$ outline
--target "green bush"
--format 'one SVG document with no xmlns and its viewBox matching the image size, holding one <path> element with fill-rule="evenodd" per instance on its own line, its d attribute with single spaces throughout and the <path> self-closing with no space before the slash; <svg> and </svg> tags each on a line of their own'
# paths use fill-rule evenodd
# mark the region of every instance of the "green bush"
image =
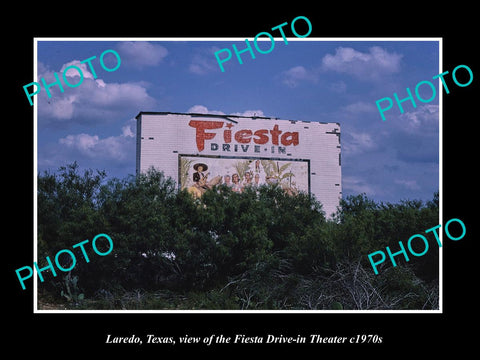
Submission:
<svg viewBox="0 0 480 360">
<path fill-rule="evenodd" d="M 89 170 L 80 175 L 79 166 L 75 163 L 59 169 L 58 174 L 46 173 L 38 174 L 38 252 L 40 261 L 47 256 L 53 257 L 60 249 L 71 249 L 72 245 L 104 232 L 113 239 L 113 252 L 106 256 L 98 256 L 91 251 L 90 262 L 86 264 L 80 251 L 74 251 L 78 262 L 70 274 L 60 273 L 56 278 L 47 276 L 41 290 L 64 301 L 67 297 L 81 307 L 97 306 L 101 308 L 135 308 L 288 309 L 344 309 L 375 308 L 392 309 L 435 308 L 438 304 L 438 252 L 432 247 L 427 255 L 393 267 L 385 263 L 379 275 L 374 275 L 367 258 L 368 254 L 407 239 L 438 224 L 438 192 L 427 204 L 414 200 L 405 200 L 395 204 L 374 202 L 363 194 L 343 198 L 333 220 L 325 219 L 321 204 L 308 194 L 288 195 L 279 187 L 265 186 L 238 194 L 223 185 L 205 193 L 201 200 L 195 200 L 185 191 L 178 190 L 174 182 L 155 170 L 138 176 L 107 180 L 105 172 Z"/>
</svg>

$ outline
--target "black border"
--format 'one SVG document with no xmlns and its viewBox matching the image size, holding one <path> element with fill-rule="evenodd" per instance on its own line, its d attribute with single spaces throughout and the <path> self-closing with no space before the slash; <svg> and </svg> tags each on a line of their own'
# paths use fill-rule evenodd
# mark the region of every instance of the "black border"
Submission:
<svg viewBox="0 0 480 360">
<path fill-rule="evenodd" d="M 2 266 L 7 285 L 4 295 L 7 299 L 4 349 L 22 353 L 27 349 L 37 356 L 57 356 L 75 354 L 89 359 L 102 355 L 141 356 L 147 353 L 163 357 L 190 349 L 199 357 L 208 352 L 211 356 L 248 353 L 262 356 L 306 354 L 310 356 L 342 355 L 344 350 L 353 350 L 353 355 L 388 356 L 395 352 L 401 356 L 439 356 L 450 348 L 466 353 L 476 349 L 477 335 L 475 326 L 467 327 L 476 312 L 476 283 L 478 243 L 476 235 L 477 192 L 476 172 L 477 134 L 476 107 L 480 69 L 477 52 L 478 16 L 473 6 L 465 4 L 435 4 L 396 2 L 392 3 L 290 4 L 264 5 L 243 3 L 231 4 L 182 3 L 178 6 L 136 2 L 131 4 L 85 4 L 81 7 L 62 3 L 13 5 L 8 8 L 15 20 L 2 22 L 6 52 L 1 59 L 8 70 L 4 98 L 8 99 L 4 114 L 6 134 L 13 134 L 10 140 L 3 142 L 5 178 L 4 188 L 15 198 L 6 202 L 7 245 Z M 33 37 L 48 37 L 215 37 L 250 36 L 292 19 L 299 14 L 308 17 L 313 25 L 312 37 L 443 37 L 443 69 L 451 71 L 459 64 L 467 64 L 474 72 L 474 81 L 470 86 L 443 96 L 443 223 L 454 217 L 462 219 L 467 227 L 467 236 L 459 242 L 446 242 L 444 246 L 444 314 L 374 314 L 246 315 L 232 314 L 227 315 L 109 314 L 33 314 L 31 290 L 21 291 L 14 270 L 33 261 L 33 222 L 33 112 L 25 98 L 22 86 L 33 80 Z M 227 336 L 237 333 L 290 335 L 316 333 L 326 336 L 371 333 L 384 337 L 381 346 L 263 346 L 255 345 L 203 347 L 178 347 L 152 346 L 143 348 L 129 345 L 109 346 L 104 344 L 107 333 L 122 335 L 153 333 L 166 336 L 223 334 Z M 21 148 L 12 154 L 11 140 L 20 142 Z M 268 353 L 259 353 L 260 348 Z"/>
</svg>

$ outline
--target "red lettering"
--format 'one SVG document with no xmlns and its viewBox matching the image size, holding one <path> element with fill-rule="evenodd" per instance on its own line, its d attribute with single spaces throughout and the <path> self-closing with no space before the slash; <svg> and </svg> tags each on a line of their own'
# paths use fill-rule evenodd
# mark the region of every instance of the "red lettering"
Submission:
<svg viewBox="0 0 480 360">
<path fill-rule="evenodd" d="M 262 145 L 269 143 L 269 132 L 271 136 L 271 143 L 278 146 L 280 141 L 283 146 L 295 145 L 293 146 L 299 145 L 299 132 L 288 132 L 282 133 L 278 125 L 274 125 L 272 129 L 273 130 L 261 129 L 254 131 L 247 129 L 243 129 L 236 132 L 235 131 L 234 138 L 237 143 L 244 144 L 249 144 L 253 138 L 253 143 Z M 205 141 L 215 138 L 217 134 L 213 132 L 206 132 L 206 130 L 210 130 L 222 128 L 225 122 L 217 121 L 205 121 L 191 120 L 188 125 L 196 129 L 196 143 L 199 151 L 203 151 L 205 147 Z M 223 139 L 226 144 L 232 143 L 232 132 L 231 128 L 234 125 L 227 123 L 227 129 L 224 130 L 223 135 Z"/>
<path fill-rule="evenodd" d="M 280 130 L 278 130 L 278 125 L 275 125 L 273 129 L 269 131 L 272 136 L 272 143 L 275 145 L 279 145 L 279 138 L 278 140 L 279 135 L 283 132 Z"/>
<path fill-rule="evenodd" d="M 223 127 L 223 122 L 213 121 L 200 121 L 192 120 L 189 122 L 189 126 L 196 128 L 196 141 L 197 147 L 199 151 L 204 151 L 204 146 L 205 140 L 209 140 L 213 139 L 216 135 L 216 133 L 206 133 L 205 130 L 208 129 L 217 129 Z"/>
<path fill-rule="evenodd" d="M 224 131 L 224 142 L 226 143 L 230 143 L 231 141 L 231 130 L 229 129 Z"/>
<path fill-rule="evenodd" d="M 264 129 L 260 130 L 255 131 L 254 136 L 258 136 L 258 138 L 255 138 L 253 139 L 254 143 L 259 144 L 265 144 L 268 142 L 269 138 L 267 135 L 268 134 L 268 130 Z"/>
<path fill-rule="evenodd" d="M 298 132 L 286 132 L 282 135 L 281 140 L 281 142 L 283 146 L 293 145 L 295 146 L 299 144 L 299 136 Z M 288 140 L 287 137 L 290 137 Z"/>
<path fill-rule="evenodd" d="M 235 139 L 238 143 L 245 144 L 250 143 L 252 134 L 252 131 L 250 130 L 241 130 L 235 133 Z"/>
</svg>

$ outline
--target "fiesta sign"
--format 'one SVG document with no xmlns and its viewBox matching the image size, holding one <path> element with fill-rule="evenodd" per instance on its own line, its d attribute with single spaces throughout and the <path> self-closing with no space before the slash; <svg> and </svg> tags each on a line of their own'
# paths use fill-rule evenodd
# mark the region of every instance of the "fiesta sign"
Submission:
<svg viewBox="0 0 480 360">
<path fill-rule="evenodd" d="M 275 181 L 289 188 L 312 194 L 320 201 L 327 216 L 335 212 L 342 194 L 340 124 L 315 121 L 289 120 L 273 117 L 199 113 L 141 112 L 136 116 L 136 174 L 147 173 L 152 168 L 163 172 L 165 177 L 169 177 L 175 181 L 179 188 L 192 186 L 199 181 L 194 179 L 194 175 L 198 170 L 198 164 L 204 164 L 204 175 L 208 177 L 207 183 L 221 175 L 225 184 L 235 184 L 239 189 L 247 185 L 255 186 Z"/>
<path fill-rule="evenodd" d="M 196 144 L 199 151 L 205 150 L 205 141 L 214 139 L 218 136 L 217 132 L 208 132 L 205 130 L 212 130 L 223 129 L 223 138 L 222 151 L 238 151 L 238 144 L 240 144 L 242 150 L 246 152 L 250 145 L 245 145 L 253 142 L 255 152 L 260 152 L 260 145 L 265 145 L 270 142 L 273 145 L 283 145 L 283 147 L 279 146 L 279 152 L 283 152 L 286 146 L 295 146 L 299 145 L 299 132 L 284 132 L 279 129 L 279 125 L 274 125 L 272 129 L 263 129 L 253 130 L 249 129 L 233 130 L 234 124 L 221 121 L 205 121 L 191 120 L 188 125 L 196 129 Z M 219 150 L 219 144 L 217 143 L 211 143 L 211 150 Z M 236 144 L 232 144 L 233 140 Z"/>
</svg>

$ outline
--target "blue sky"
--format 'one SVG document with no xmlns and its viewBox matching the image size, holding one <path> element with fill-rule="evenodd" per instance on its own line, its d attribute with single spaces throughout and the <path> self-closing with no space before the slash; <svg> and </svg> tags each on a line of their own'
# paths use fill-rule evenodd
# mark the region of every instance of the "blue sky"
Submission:
<svg viewBox="0 0 480 360">
<path fill-rule="evenodd" d="M 290 39 L 287 46 L 280 37 L 271 52 L 252 59 L 247 52 L 242 55 L 243 65 L 234 58 L 224 64 L 225 72 L 221 72 L 213 53 L 225 47 L 231 50 L 234 42 L 240 50 L 245 47 L 244 41 L 130 41 L 47 41 L 38 39 L 37 79 L 43 78 L 50 84 L 56 71 L 61 76 L 64 68 L 72 64 L 83 68 L 84 82 L 76 88 L 66 87 L 62 94 L 57 86 L 51 88 L 52 97 L 48 98 L 43 89 L 35 98 L 38 106 L 38 171 L 55 171 L 60 166 L 77 161 L 81 168 L 105 169 L 109 177 L 122 177 L 135 173 L 135 116 L 141 111 L 204 112 L 231 114 L 254 114 L 294 120 L 336 122 L 341 124 L 343 195 L 363 193 L 376 201 L 397 202 L 402 199 L 430 200 L 439 188 L 439 113 L 438 96 L 429 103 L 417 103 L 416 109 L 408 102 L 403 103 L 406 112 L 402 114 L 396 106 L 385 113 L 387 121 L 382 121 L 374 101 L 398 93 L 400 98 L 407 97 L 406 86 L 414 91 L 416 84 L 439 74 L 439 45 L 437 40 L 423 41 L 328 41 L 320 39 Z M 108 72 L 101 68 L 98 57 L 107 49 L 114 49 L 121 56 L 121 65 L 116 71 Z M 98 77 L 94 79 L 87 65 L 78 62 L 96 55 L 92 62 Z M 433 80 L 438 94 L 440 80 Z M 105 55 L 106 65 L 115 58 Z M 266 50 L 268 43 L 259 45 Z M 424 99 L 432 94 L 425 93 Z"/>
</svg>

